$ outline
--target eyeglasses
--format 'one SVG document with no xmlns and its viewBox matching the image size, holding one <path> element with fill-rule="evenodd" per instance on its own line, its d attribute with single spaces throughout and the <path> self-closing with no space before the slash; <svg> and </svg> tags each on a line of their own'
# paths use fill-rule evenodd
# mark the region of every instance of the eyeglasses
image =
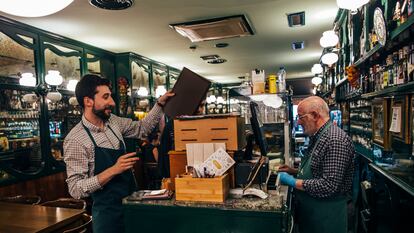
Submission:
<svg viewBox="0 0 414 233">
<path fill-rule="evenodd" d="M 304 118 L 306 116 L 310 114 L 311 113 L 307 113 L 305 114 L 300 116 L 299 114 L 298 116 L 299 121 L 300 120 Z"/>
</svg>

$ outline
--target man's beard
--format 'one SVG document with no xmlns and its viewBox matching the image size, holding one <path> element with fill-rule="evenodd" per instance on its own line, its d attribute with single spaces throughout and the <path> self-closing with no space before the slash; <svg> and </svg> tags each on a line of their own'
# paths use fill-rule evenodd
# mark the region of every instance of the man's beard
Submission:
<svg viewBox="0 0 414 233">
<path fill-rule="evenodd" d="M 99 117 L 101 120 L 106 121 L 110 118 L 111 114 L 109 114 L 105 113 L 106 110 L 110 110 L 113 108 L 109 106 L 107 106 L 103 109 L 97 110 L 93 105 L 92 111 L 95 115 Z"/>
</svg>

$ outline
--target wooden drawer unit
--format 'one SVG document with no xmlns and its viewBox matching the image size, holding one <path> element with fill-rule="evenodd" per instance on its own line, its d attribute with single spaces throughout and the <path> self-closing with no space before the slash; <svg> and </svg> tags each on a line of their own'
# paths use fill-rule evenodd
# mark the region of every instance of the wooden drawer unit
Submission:
<svg viewBox="0 0 414 233">
<path fill-rule="evenodd" d="M 237 150 L 243 148 L 245 144 L 245 130 L 244 119 L 238 116 L 227 116 L 225 117 L 209 117 L 198 119 L 185 120 L 179 119 L 174 120 L 174 126 L 175 148 L 176 151 L 181 151 L 186 150 L 186 143 L 205 143 L 214 142 L 212 143 L 223 142 L 226 144 L 226 150 Z"/>
</svg>

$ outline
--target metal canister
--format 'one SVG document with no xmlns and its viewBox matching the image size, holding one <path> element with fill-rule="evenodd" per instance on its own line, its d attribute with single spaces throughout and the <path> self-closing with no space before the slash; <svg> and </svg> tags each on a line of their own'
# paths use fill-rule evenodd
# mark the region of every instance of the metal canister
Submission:
<svg viewBox="0 0 414 233">
<path fill-rule="evenodd" d="M 271 94 L 273 94 L 277 93 L 277 76 L 275 75 L 270 75 L 268 76 L 269 86 L 269 93 Z"/>
</svg>

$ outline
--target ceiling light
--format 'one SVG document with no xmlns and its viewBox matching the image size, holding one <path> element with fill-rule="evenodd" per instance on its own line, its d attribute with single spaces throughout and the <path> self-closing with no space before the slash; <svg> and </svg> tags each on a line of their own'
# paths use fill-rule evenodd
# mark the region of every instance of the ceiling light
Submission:
<svg viewBox="0 0 414 233">
<path fill-rule="evenodd" d="M 63 77 L 61 76 L 59 71 L 55 70 L 49 70 L 47 75 L 45 77 L 45 82 L 49 85 L 53 86 L 57 86 L 61 85 L 63 81 Z"/>
<path fill-rule="evenodd" d="M 216 96 L 214 95 L 209 95 L 211 96 L 207 97 L 207 101 L 206 99 L 207 103 L 215 103 L 216 101 Z"/>
<path fill-rule="evenodd" d="M 303 11 L 304 12 L 299 12 L 295 13 L 287 14 L 288 19 L 288 23 L 289 27 L 297 27 L 304 26 L 305 24 L 305 12 Z"/>
<path fill-rule="evenodd" d="M 23 86 L 28 86 L 35 87 L 36 85 L 36 79 L 33 75 L 32 73 L 23 73 L 22 76 L 19 81 L 19 84 Z"/>
<path fill-rule="evenodd" d="M 0 11 L 4 12 L 8 14 L 23 17 L 37 17 L 46 16 L 57 12 L 63 9 L 73 2 L 73 0 L 15 0 L 0 0 Z"/>
<path fill-rule="evenodd" d="M 311 83 L 312 81 L 312 84 L 316 85 L 316 86 L 322 83 L 322 78 L 318 76 L 314 76 L 316 77 L 312 78 Z"/>
<path fill-rule="evenodd" d="M 78 83 L 78 80 L 69 80 L 68 84 L 67 85 L 67 90 L 71 91 L 75 91 L 77 83 Z"/>
<path fill-rule="evenodd" d="M 324 32 L 323 35 L 320 40 L 320 45 L 325 48 L 330 47 L 332 47 L 336 45 L 339 41 L 339 39 L 335 32 L 336 31 L 329 30 Z"/>
<path fill-rule="evenodd" d="M 292 44 L 292 48 L 293 50 L 297 50 L 304 49 L 304 41 L 301 41 L 297 42 L 293 42 Z"/>
<path fill-rule="evenodd" d="M 370 1 L 368 0 L 337 0 L 337 4 L 339 8 L 346 9 L 351 11 L 351 14 L 353 14 L 357 13 L 357 9 L 361 7 Z"/>
<path fill-rule="evenodd" d="M 338 55 L 335 53 L 329 52 L 331 53 L 327 53 L 323 55 L 321 59 L 322 61 L 322 63 L 329 65 L 329 66 L 337 62 L 338 60 Z"/>
<path fill-rule="evenodd" d="M 311 70 L 312 73 L 315 74 L 321 74 L 323 72 L 323 68 L 322 68 L 321 64 L 317 63 L 318 64 L 314 64 Z"/>
</svg>

